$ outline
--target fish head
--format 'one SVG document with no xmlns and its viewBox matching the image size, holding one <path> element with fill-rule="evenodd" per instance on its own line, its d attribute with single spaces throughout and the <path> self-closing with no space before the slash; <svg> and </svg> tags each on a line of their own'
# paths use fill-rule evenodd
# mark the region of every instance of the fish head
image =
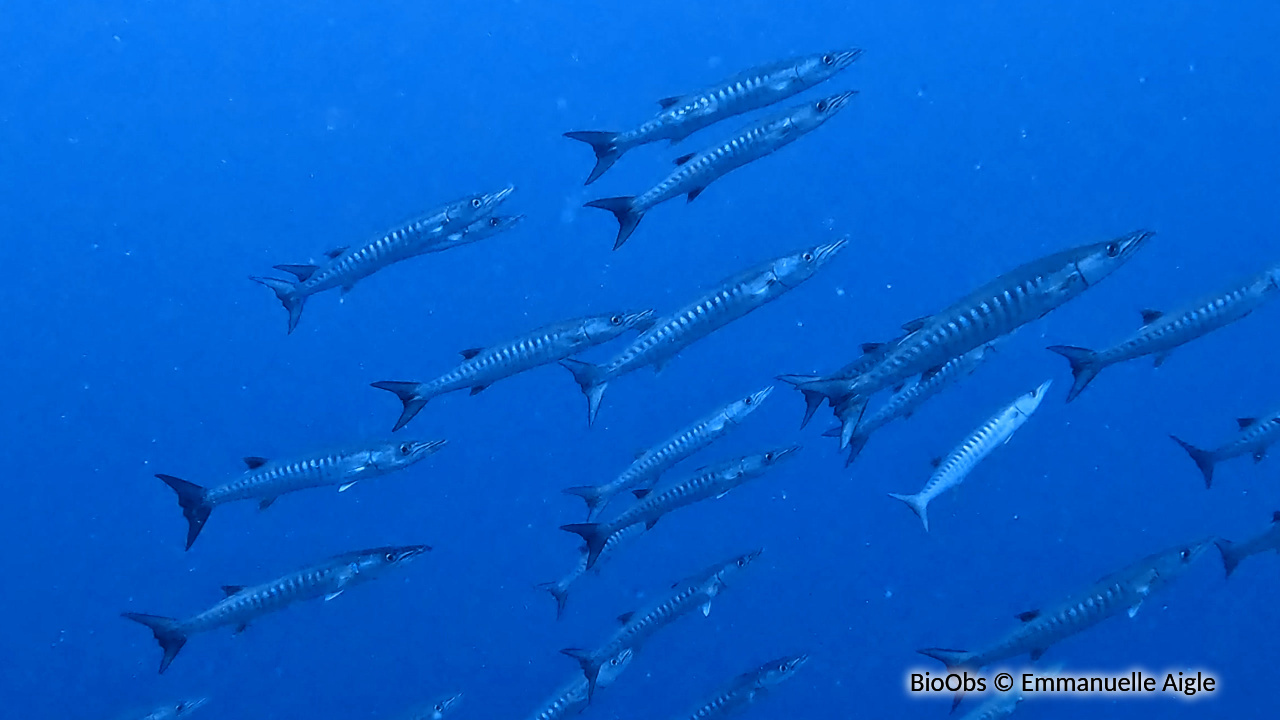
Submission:
<svg viewBox="0 0 1280 720">
<path fill-rule="evenodd" d="M 592 343 L 603 343 L 616 338 L 632 328 L 643 330 L 651 326 L 654 320 L 654 310 L 643 310 L 636 312 L 617 312 L 593 316 L 584 319 L 582 329 L 588 341 Z"/>
<path fill-rule="evenodd" d="M 462 692 L 440 698 L 424 708 L 414 717 L 419 717 L 425 720 L 441 720 L 452 711 L 460 704 L 463 697 Z"/>
<path fill-rule="evenodd" d="M 1265 271 L 1257 284 L 1257 289 L 1260 294 L 1269 294 L 1274 292 L 1280 288 L 1280 264 L 1277 264 Z"/>
<path fill-rule="evenodd" d="M 1080 275 L 1088 285 L 1096 284 L 1124 264 L 1156 234 L 1152 231 L 1138 230 L 1106 242 L 1097 243 L 1079 248 L 1075 265 Z"/>
<path fill-rule="evenodd" d="M 208 698 L 200 698 L 186 699 L 175 703 L 170 707 L 165 710 L 172 710 L 172 717 L 178 718 L 185 717 L 189 714 L 205 706 L 208 702 Z"/>
<path fill-rule="evenodd" d="M 481 218 L 468 225 L 465 232 L 468 236 L 476 236 L 468 239 L 481 239 L 507 230 L 518 224 L 524 219 L 524 215 L 495 215 Z"/>
<path fill-rule="evenodd" d="M 408 467 L 433 454 L 446 445 L 447 440 L 408 440 L 404 441 L 383 443 L 371 451 L 370 464 L 380 472 L 388 472 Z"/>
<path fill-rule="evenodd" d="M 735 577 L 759 558 L 764 549 L 759 548 L 730 559 L 717 566 L 707 586 L 712 593 L 717 592 L 726 585 L 729 580 Z"/>
<path fill-rule="evenodd" d="M 626 648 L 606 661 L 600 668 L 596 683 L 598 687 L 606 687 L 614 681 L 630 664 L 634 655 L 633 648 Z"/>
<path fill-rule="evenodd" d="M 495 192 L 471 195 L 449 202 L 443 209 L 444 225 L 451 228 L 466 227 L 481 219 L 493 213 L 499 205 L 516 190 L 513 185 L 509 185 Z"/>
<path fill-rule="evenodd" d="M 787 134 L 801 134 L 810 132 L 823 124 L 837 113 L 856 95 L 858 91 L 847 91 L 842 93 L 819 99 L 793 109 L 787 118 L 788 122 L 786 129 Z"/>
<path fill-rule="evenodd" d="M 797 59 L 795 67 L 796 75 L 805 86 L 812 86 L 827 80 L 854 63 L 863 53 L 862 49 L 850 48 L 805 56 Z"/>
<path fill-rule="evenodd" d="M 1139 564 L 1150 573 L 1147 576 L 1150 591 L 1154 591 L 1171 583 L 1180 577 L 1193 563 L 1214 546 L 1214 537 L 1200 539 L 1194 542 L 1169 548 L 1148 558 L 1147 562 Z"/>
<path fill-rule="evenodd" d="M 1052 384 L 1052 380 L 1047 380 L 1036 388 L 1018 398 L 1014 403 L 1015 409 L 1024 416 L 1030 416 L 1040 405 Z"/>
<path fill-rule="evenodd" d="M 402 566 L 420 555 L 431 550 L 431 546 L 423 545 L 409 545 L 407 546 L 389 546 L 359 551 L 343 556 L 339 556 L 338 560 L 345 561 L 350 565 L 357 575 L 364 576 L 375 576 L 394 568 Z"/>
<path fill-rule="evenodd" d="M 764 389 L 749 395 L 734 402 L 727 406 L 724 412 L 725 417 L 730 423 L 738 424 L 758 408 L 773 391 L 773 387 L 769 386 Z"/>
<path fill-rule="evenodd" d="M 756 687 L 765 688 L 777 685 L 793 676 L 810 658 L 806 653 L 798 655 L 782 657 L 765 664 L 758 672 Z"/>
<path fill-rule="evenodd" d="M 774 260 L 772 264 L 772 278 L 788 288 L 794 288 L 810 278 L 820 269 L 832 259 L 848 244 L 846 238 L 835 242 L 811 247 Z"/>
<path fill-rule="evenodd" d="M 801 445 L 790 445 L 769 450 L 765 452 L 744 457 L 741 462 L 741 470 L 748 476 L 762 473 L 792 457 L 801 450 Z"/>
</svg>

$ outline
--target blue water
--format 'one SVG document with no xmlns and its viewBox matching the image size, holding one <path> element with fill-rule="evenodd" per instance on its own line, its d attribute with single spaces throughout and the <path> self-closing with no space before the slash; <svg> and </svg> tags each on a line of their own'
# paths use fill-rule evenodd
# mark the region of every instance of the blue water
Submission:
<svg viewBox="0 0 1280 720">
<path fill-rule="evenodd" d="M 1173 307 L 1275 262 L 1279 67 L 1273 54 L 1280 14 L 1268 3 L 967 3 L 576 2 L 388 3 L 111 2 L 15 5 L 0 14 L 0 258 L 4 331 L 0 537 L 6 618 L 0 691 L 6 717 L 106 717 L 127 706 L 209 694 L 205 718 L 378 718 L 444 692 L 468 693 L 457 717 L 522 717 L 577 669 L 556 650 L 603 639 L 617 615 L 711 562 L 758 545 L 767 553 L 710 613 L 657 637 L 588 713 L 594 718 L 677 715 L 730 677 L 774 656 L 809 651 L 811 663 L 757 708 L 753 717 L 944 717 L 947 701 L 917 702 L 902 691 L 907 668 L 939 669 L 917 647 L 977 647 L 1009 629 L 1015 614 L 1055 600 L 1150 552 L 1211 533 L 1238 539 L 1262 530 L 1280 501 L 1274 464 L 1226 463 L 1211 492 L 1167 433 L 1209 446 L 1231 437 L 1235 419 L 1280 404 L 1273 307 L 1179 351 L 1157 372 L 1146 359 L 1108 370 L 1070 406 L 1067 367 L 1045 344 L 1107 345 L 1136 327 L 1139 309 Z M 556 526 L 581 519 L 581 504 L 558 490 L 611 479 L 648 443 L 783 372 L 824 372 L 1024 260 L 1141 227 L 1159 231 L 1149 247 L 1099 287 L 1020 333 L 999 358 L 916 414 L 881 431 L 849 472 L 817 422 L 800 432 L 801 399 L 783 387 L 739 430 L 684 468 L 790 441 L 807 447 L 787 468 L 717 502 L 679 513 L 573 593 L 564 621 L 536 585 L 571 567 L 577 541 Z M 369 381 L 428 378 L 454 364 L 457 353 L 565 317 L 617 308 L 671 309 L 751 263 L 847 234 L 853 246 L 808 284 L 687 350 L 658 377 L 646 370 L 613 382 L 594 430 L 569 373 L 547 366 L 479 394 L 434 400 L 404 434 L 448 438 L 450 446 L 418 467 L 339 495 L 327 489 L 289 495 L 263 514 L 248 504 L 219 509 L 191 553 L 182 551 L 183 518 L 156 471 L 209 483 L 238 471 L 240 455 L 280 457 L 385 434 L 400 408 Z M 657 207 L 621 252 L 610 251 L 616 224 L 583 201 L 643 190 L 667 173 L 672 158 L 726 136 L 747 119 L 731 119 L 682 143 L 638 148 L 589 189 L 590 150 L 559 136 L 568 129 L 624 129 L 651 115 L 655 101 L 780 57 L 856 45 L 867 54 L 819 92 L 860 89 L 852 105 L 809 137 L 716 183 L 695 203 Z M 1275 556 L 1251 559 L 1226 583 L 1215 554 L 1143 609 L 1054 647 L 1045 658 L 1075 669 L 1210 668 L 1223 690 L 1198 705 L 1159 700 L 1039 701 L 1020 710 L 1027 718 L 1258 717 L 1272 702 Z M 383 270 L 345 298 L 317 296 L 290 337 L 278 302 L 245 277 L 364 238 L 445 199 L 512 183 L 520 190 L 506 206 L 529 217 L 507 236 Z M 119 611 L 187 615 L 217 600 L 221 584 L 255 583 L 353 547 L 424 542 L 436 550 L 398 575 L 264 619 L 238 638 L 225 631 L 194 637 L 163 677 L 154 640 Z M 998 407 L 1052 376 L 1052 396 L 1015 438 L 931 509 L 932 534 L 885 492 L 918 490 L 938 456 Z"/>
</svg>

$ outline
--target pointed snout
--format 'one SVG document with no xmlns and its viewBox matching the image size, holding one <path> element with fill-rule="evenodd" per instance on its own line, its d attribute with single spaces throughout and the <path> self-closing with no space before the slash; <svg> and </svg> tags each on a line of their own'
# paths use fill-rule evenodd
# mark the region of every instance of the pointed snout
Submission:
<svg viewBox="0 0 1280 720">
<path fill-rule="evenodd" d="M 775 464 L 793 456 L 803 448 L 797 444 L 789 446 L 775 449 L 771 451 L 772 455 L 772 460 L 771 462 Z"/>
<path fill-rule="evenodd" d="M 757 406 L 769 397 L 774 390 L 774 386 L 769 386 L 751 395 L 751 406 Z"/>
<path fill-rule="evenodd" d="M 859 48 L 853 48 L 835 53 L 834 64 L 837 67 L 842 69 L 849 66 L 860 58 L 864 51 Z"/>
<path fill-rule="evenodd" d="M 841 110 L 852 98 L 858 94 L 858 91 L 848 91 L 832 96 L 825 99 L 826 108 L 825 111 L 827 117 Z"/>
<path fill-rule="evenodd" d="M 1155 231 L 1140 229 L 1121 237 L 1116 240 L 1120 245 L 1122 255 L 1136 250 L 1149 239 L 1156 235 Z"/>
<path fill-rule="evenodd" d="M 431 546 L 425 545 L 412 545 L 402 547 L 397 549 L 395 562 L 402 563 L 411 560 L 432 550 Z"/>
<path fill-rule="evenodd" d="M 843 238 L 835 242 L 819 246 L 812 251 L 819 263 L 826 263 L 842 250 L 848 243 L 847 238 Z"/>
<path fill-rule="evenodd" d="M 407 443 L 410 447 L 410 456 L 415 457 L 424 457 L 434 453 L 447 445 L 447 440 L 440 439 L 434 440 L 414 440 Z"/>
</svg>

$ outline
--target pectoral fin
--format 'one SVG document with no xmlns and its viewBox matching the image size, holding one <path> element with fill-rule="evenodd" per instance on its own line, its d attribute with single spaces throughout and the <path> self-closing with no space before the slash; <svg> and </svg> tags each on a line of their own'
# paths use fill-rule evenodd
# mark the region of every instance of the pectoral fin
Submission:
<svg viewBox="0 0 1280 720">
<path fill-rule="evenodd" d="M 339 486 L 338 492 L 345 492 L 357 483 L 359 481 L 350 481 Z"/>
<path fill-rule="evenodd" d="M 711 609 L 712 604 L 710 600 L 709 600 L 701 606 L 701 611 L 704 616 L 709 616 Z"/>
<path fill-rule="evenodd" d="M 325 596 L 325 601 L 330 601 L 336 598 L 341 595 L 345 591 L 342 589 L 337 590 L 337 591 L 330 593 Z"/>
</svg>

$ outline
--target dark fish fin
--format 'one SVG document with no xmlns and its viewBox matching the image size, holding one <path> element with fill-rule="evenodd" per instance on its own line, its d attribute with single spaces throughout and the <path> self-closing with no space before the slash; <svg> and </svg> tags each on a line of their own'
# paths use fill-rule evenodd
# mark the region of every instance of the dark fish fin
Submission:
<svg viewBox="0 0 1280 720">
<path fill-rule="evenodd" d="M 931 467 L 936 468 L 940 466 L 942 462 L 943 458 L 939 457 L 931 458 L 930 463 Z"/>
<path fill-rule="evenodd" d="M 909 334 L 918 331 L 924 327 L 931 318 L 931 316 L 924 316 L 904 323 L 901 327 L 903 331 Z"/>
<path fill-rule="evenodd" d="M 564 133 L 565 137 L 589 144 L 592 148 L 596 157 L 596 163 L 584 184 L 589 185 L 593 183 L 621 157 L 623 151 L 616 146 L 618 133 L 597 131 L 574 131 Z"/>
<path fill-rule="evenodd" d="M 243 458 L 243 460 L 246 465 L 248 470 L 256 469 L 265 465 L 270 461 L 266 458 L 255 456 L 248 456 Z"/>
<path fill-rule="evenodd" d="M 804 384 L 820 380 L 818 376 L 804 375 L 780 375 L 775 378 L 792 385 L 802 393 L 806 404 L 805 414 L 802 420 L 801 429 L 805 428 L 827 397 L 823 393 L 804 387 Z"/>
<path fill-rule="evenodd" d="M 146 626 L 152 631 L 155 638 L 163 650 L 163 655 L 159 668 L 159 673 L 163 674 L 184 645 L 188 638 L 181 630 L 180 622 L 176 619 L 160 616 L 126 612 L 121 615 L 128 619 Z"/>
<path fill-rule="evenodd" d="M 651 530 L 655 526 L 659 519 L 655 517 L 645 522 L 646 531 Z"/>
<path fill-rule="evenodd" d="M 658 100 L 658 104 L 664 109 L 670 108 L 678 103 L 683 96 L 672 96 L 668 97 L 665 97 Z"/>
<path fill-rule="evenodd" d="M 577 523 L 561 525 L 559 529 L 579 535 L 584 541 L 587 547 L 587 569 L 593 568 L 611 533 L 608 526 L 596 523 Z"/>
<path fill-rule="evenodd" d="M 236 627 L 233 631 L 233 635 L 238 635 L 246 631 L 250 623 L 245 622 L 236 626 Z"/>
<path fill-rule="evenodd" d="M 1144 309 L 1140 311 L 1142 320 L 1144 326 L 1152 323 L 1161 318 L 1165 314 L 1161 311 L 1150 309 Z"/>
<path fill-rule="evenodd" d="M 291 334 L 298 324 L 305 301 L 305 297 L 296 295 L 296 284 L 275 278 L 250 276 L 250 279 L 272 289 L 277 297 L 289 314 L 288 331 Z"/>
<path fill-rule="evenodd" d="M 841 427 L 840 446 L 842 450 L 849 446 L 866 409 L 868 402 L 866 398 L 854 401 L 850 401 L 849 410 L 851 410 L 841 417 Z"/>
<path fill-rule="evenodd" d="M 845 467 L 849 467 L 858 457 L 868 441 L 869 436 L 856 434 L 850 440 L 848 447 L 848 455 L 845 463 Z"/>
<path fill-rule="evenodd" d="M 1188 453 L 1202 473 L 1204 477 L 1207 489 L 1211 487 L 1216 460 L 1212 452 L 1200 449 L 1186 442 L 1175 436 L 1171 435 L 1169 436 L 1184 449 Z"/>
<path fill-rule="evenodd" d="M 566 488 L 561 492 L 564 494 L 577 496 L 583 499 L 586 503 L 590 515 L 594 515 L 603 505 L 607 499 L 602 491 L 596 486 L 578 486 Z"/>
<path fill-rule="evenodd" d="M 599 671 L 599 667 L 593 660 L 589 651 L 576 648 L 566 648 L 561 650 L 561 653 L 573 658 L 578 661 L 588 682 L 588 704 L 591 702 L 595 689 Z"/>
<path fill-rule="evenodd" d="M 260 500 L 258 508 L 259 508 L 259 511 L 264 511 L 268 509 L 278 498 L 278 496 L 273 496 Z"/>
<path fill-rule="evenodd" d="M 923 383 L 927 381 L 939 373 L 942 369 L 943 365 L 939 365 L 927 369 L 920 375 L 920 382 Z"/>
<path fill-rule="evenodd" d="M 870 354 L 884 347 L 885 343 L 873 342 L 869 342 L 861 344 L 860 348 L 863 354 Z"/>
<path fill-rule="evenodd" d="M 632 493 L 638 500 L 642 500 L 648 496 L 652 493 L 652 488 L 637 488 L 632 491 Z"/>
<path fill-rule="evenodd" d="M 970 653 L 964 650 L 941 648 L 925 648 L 917 651 L 918 653 L 934 659 L 944 663 L 948 670 L 961 667 L 969 659 Z"/>
<path fill-rule="evenodd" d="M 1214 541 L 1221 555 L 1224 567 L 1226 577 L 1229 578 L 1235 570 L 1241 560 L 1241 556 L 1235 549 L 1234 543 L 1225 539 L 1219 538 Z"/>
<path fill-rule="evenodd" d="M 1034 648 L 1030 651 L 1029 656 L 1030 660 L 1033 662 L 1037 661 L 1043 656 L 1047 649 L 1045 648 Z"/>
<path fill-rule="evenodd" d="M 609 211 L 614 215 L 619 224 L 619 230 L 615 241 L 614 250 L 619 249 L 633 233 L 643 217 L 644 213 L 634 211 L 632 207 L 634 196 L 620 196 L 589 201 L 585 206 Z"/>
<path fill-rule="evenodd" d="M 822 433 L 822 437 L 839 438 L 840 436 L 840 426 L 835 426 L 826 430 Z"/>
<path fill-rule="evenodd" d="M 1038 609 L 1019 613 L 1016 618 L 1023 622 L 1028 622 L 1035 619 L 1040 616 L 1040 612 Z"/>
<path fill-rule="evenodd" d="M 349 246 L 341 246 L 325 252 L 326 257 L 330 259 L 336 259 L 349 250 Z"/>
<path fill-rule="evenodd" d="M 402 413 L 393 428 L 392 432 L 398 431 L 414 418 L 426 404 L 429 399 L 417 393 L 421 383 L 411 382 L 389 381 L 380 381 L 371 384 L 372 387 L 385 390 L 393 393 L 401 400 L 403 407 Z"/>
<path fill-rule="evenodd" d="M 634 610 L 619 615 L 616 619 L 619 624 L 625 625 L 631 621 L 635 614 Z"/>
<path fill-rule="evenodd" d="M 702 187 L 696 188 L 687 194 L 687 203 L 691 203 L 707 188 L 704 186 Z"/>
<path fill-rule="evenodd" d="M 304 282 L 310 278 L 319 268 L 315 265 L 305 264 L 306 265 L 294 264 L 283 264 L 273 266 L 274 269 L 289 273 L 295 276 L 299 282 Z"/>
<path fill-rule="evenodd" d="M 901 392 L 903 388 L 905 388 L 906 382 L 898 384 L 892 388 L 891 392 L 895 394 Z"/>
<path fill-rule="evenodd" d="M 228 597 L 237 593 L 244 590 L 245 586 L 239 585 L 224 585 L 220 587 L 224 593 Z"/>
<path fill-rule="evenodd" d="M 1272 522 L 1275 523 L 1280 523 L 1280 511 L 1273 511 L 1273 515 Z"/>
<path fill-rule="evenodd" d="M 1169 350 L 1165 352 L 1159 353 L 1154 356 L 1153 365 L 1156 369 L 1157 368 L 1161 367 L 1168 358 L 1171 353 Z"/>
<path fill-rule="evenodd" d="M 477 385 L 471 387 L 469 395 L 473 396 L 485 390 L 490 385 Z"/>
<path fill-rule="evenodd" d="M 639 449 L 634 452 L 633 457 L 634 460 L 638 460 L 648 454 L 649 450 L 647 449 Z"/>
<path fill-rule="evenodd" d="M 193 483 L 166 474 L 157 474 L 156 477 L 164 482 L 176 492 L 180 506 L 188 523 L 188 530 L 185 549 L 189 550 L 202 530 L 213 508 L 206 500 L 206 492 L 204 488 Z"/>
<path fill-rule="evenodd" d="M 459 354 L 465 359 L 469 360 L 475 357 L 483 351 L 483 348 L 470 348 L 461 350 Z"/>
<path fill-rule="evenodd" d="M 1074 381 L 1065 401 L 1070 402 L 1084 390 L 1100 371 L 1103 367 L 1096 360 L 1096 353 L 1084 348 L 1069 346 L 1056 345 L 1046 348 L 1049 350 L 1063 356 L 1069 361 L 1073 375 Z"/>
<path fill-rule="evenodd" d="M 572 359 L 560 360 L 560 364 L 571 372 L 588 400 L 588 425 L 592 426 L 599 411 L 604 392 L 607 387 L 607 381 L 601 380 L 602 372 L 600 367 L 589 363 Z"/>
<path fill-rule="evenodd" d="M 689 153 L 675 158 L 674 163 L 676 165 L 682 165 L 686 163 L 694 157 L 698 153 Z"/>
<path fill-rule="evenodd" d="M 1253 425 L 1257 422 L 1257 418 L 1249 417 L 1243 417 L 1237 419 L 1238 427 L 1241 429 L 1245 429 Z"/>
<path fill-rule="evenodd" d="M 556 601 L 556 616 L 557 620 L 562 619 L 564 613 L 567 605 L 567 601 L 568 593 L 567 589 L 561 589 L 559 583 L 555 582 L 538 584 L 536 587 L 550 593 Z"/>
</svg>

